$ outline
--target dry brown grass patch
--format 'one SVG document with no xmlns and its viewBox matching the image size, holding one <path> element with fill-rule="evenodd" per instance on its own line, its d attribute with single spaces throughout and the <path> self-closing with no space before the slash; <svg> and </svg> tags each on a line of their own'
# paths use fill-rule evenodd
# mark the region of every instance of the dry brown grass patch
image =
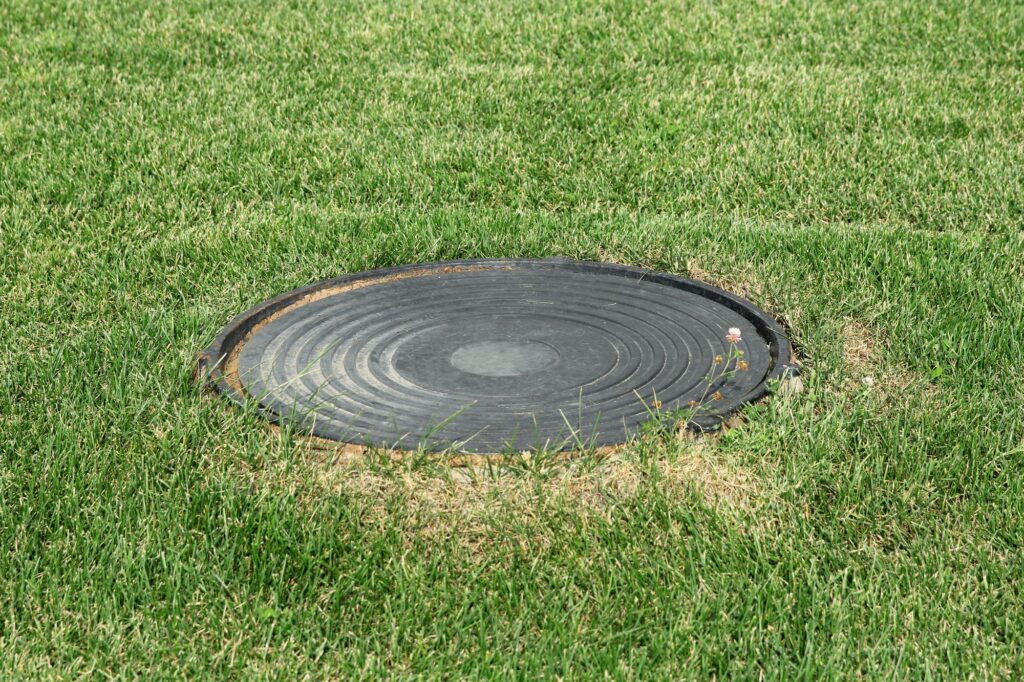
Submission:
<svg viewBox="0 0 1024 682">
<path fill-rule="evenodd" d="M 353 457 L 342 463 L 317 458 L 312 478 L 320 489 L 349 496 L 364 503 L 368 520 L 384 526 L 398 522 L 407 542 L 422 538 L 434 542 L 453 542 L 476 554 L 492 543 L 523 541 L 504 531 L 512 518 L 518 526 L 543 527 L 539 521 L 546 513 L 572 513 L 584 520 L 611 520 L 621 506 L 632 502 L 650 487 L 679 500 L 693 492 L 701 496 L 705 504 L 721 512 L 748 515 L 762 506 L 764 493 L 755 474 L 735 466 L 700 439 L 690 438 L 670 446 L 652 463 L 641 463 L 628 448 L 595 457 L 594 455 L 554 461 L 542 472 L 521 471 L 510 465 L 445 467 L 410 467 L 394 462 L 372 465 Z M 540 531 L 528 539 L 535 548 L 558 540 Z"/>
<path fill-rule="evenodd" d="M 684 444 L 672 457 L 665 460 L 661 466 L 661 473 L 669 484 L 698 490 L 707 505 L 717 510 L 727 512 L 731 511 L 754 512 L 760 509 L 769 497 L 766 481 L 770 467 L 763 461 L 756 471 L 737 465 L 731 458 L 712 447 L 707 437 L 697 437 L 690 434 L 682 436 Z"/>
<path fill-rule="evenodd" d="M 867 390 L 878 396 L 884 404 L 894 404 L 911 395 L 929 398 L 937 396 L 938 388 L 919 374 L 904 368 L 888 365 L 885 361 L 885 356 L 891 344 L 884 331 L 860 321 L 851 321 L 844 325 L 842 333 L 843 344 L 842 355 L 848 379 L 848 390 L 855 391 Z"/>
<path fill-rule="evenodd" d="M 882 332 L 860 321 L 848 321 L 843 328 L 843 358 L 849 370 L 855 375 L 868 376 L 877 372 L 884 350 L 888 345 L 887 340 Z"/>
</svg>

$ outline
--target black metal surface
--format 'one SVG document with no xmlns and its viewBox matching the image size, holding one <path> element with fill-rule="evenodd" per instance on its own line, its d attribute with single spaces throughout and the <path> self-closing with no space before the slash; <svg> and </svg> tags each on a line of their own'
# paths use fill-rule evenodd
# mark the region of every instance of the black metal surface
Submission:
<svg viewBox="0 0 1024 682">
<path fill-rule="evenodd" d="M 697 422 L 703 428 L 714 426 L 726 413 L 765 394 L 768 382 L 787 372 L 791 348 L 777 323 L 747 302 L 703 283 L 624 266 L 554 259 L 536 260 L 463 261 L 410 266 L 343 277 L 285 294 L 236 318 L 201 356 L 201 371 L 236 400 L 256 399 L 271 420 L 290 421 L 320 437 L 354 443 L 437 450 L 453 446 L 465 451 L 485 453 L 540 447 L 570 449 L 582 442 L 595 445 L 623 442 L 649 417 L 648 406 L 657 398 L 663 410 L 685 407 L 704 393 L 715 355 L 727 355 L 726 331 L 733 326 L 743 331 L 740 346 L 750 367 L 714 388 L 723 395 Z M 231 382 L 224 365 L 234 352 L 237 378 Z"/>
</svg>

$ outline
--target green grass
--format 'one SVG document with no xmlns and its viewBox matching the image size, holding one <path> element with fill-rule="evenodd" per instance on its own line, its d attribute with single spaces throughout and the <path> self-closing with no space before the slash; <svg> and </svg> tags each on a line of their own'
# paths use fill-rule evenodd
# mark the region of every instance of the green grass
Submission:
<svg viewBox="0 0 1024 682">
<path fill-rule="evenodd" d="M 523 2 L 43 2 L 0 1 L 0 677 L 469 677 L 1020 678 L 1024 673 L 1024 8 L 1016 2 Z M 618 260 L 732 283 L 789 324 L 808 368 L 805 393 L 751 408 L 743 426 L 699 445 L 651 435 L 610 464 L 533 463 L 480 483 L 451 482 L 443 466 L 370 462 L 335 472 L 298 442 L 192 387 L 193 357 L 233 315 L 278 292 L 348 271 L 441 258 L 557 255 Z M 872 347 L 858 356 L 851 329 Z M 679 475 L 698 460 L 705 475 Z"/>
</svg>

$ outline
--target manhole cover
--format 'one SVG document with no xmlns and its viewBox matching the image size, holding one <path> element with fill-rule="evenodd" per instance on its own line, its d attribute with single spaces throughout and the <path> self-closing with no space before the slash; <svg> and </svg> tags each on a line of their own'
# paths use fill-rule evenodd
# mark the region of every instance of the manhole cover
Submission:
<svg viewBox="0 0 1024 682">
<path fill-rule="evenodd" d="M 768 383 L 789 371 L 790 345 L 776 322 L 746 301 L 704 283 L 626 266 L 553 259 L 460 261 L 415 265 L 344 276 L 287 293 L 246 312 L 231 322 L 200 356 L 200 370 L 218 389 L 239 403 L 255 400 L 269 420 L 291 423 L 317 436 L 350 443 L 437 451 L 451 447 L 480 454 L 537 448 L 574 449 L 580 442 L 596 446 L 623 442 L 649 419 L 652 406 L 671 411 L 701 400 L 697 426 L 711 428 L 729 412 L 766 394 Z M 706 376 L 720 372 L 715 356 L 729 357 L 728 329 L 739 328 L 746 370 L 717 381 L 708 391 Z"/>
</svg>

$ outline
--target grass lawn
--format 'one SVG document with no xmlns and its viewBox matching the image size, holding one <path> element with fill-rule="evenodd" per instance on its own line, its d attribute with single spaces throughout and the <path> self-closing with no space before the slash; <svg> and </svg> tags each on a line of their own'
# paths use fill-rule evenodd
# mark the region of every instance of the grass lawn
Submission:
<svg viewBox="0 0 1024 682">
<path fill-rule="evenodd" d="M 1019 679 L 1024 673 L 1024 10 L 1019 2 L 778 2 L 397 0 L 386 2 L 31 1 L 0 1 L 0 678 L 85 676 L 327 678 L 357 677 L 788 678 L 857 677 Z M 351 270 L 449 258 L 554 255 L 625 262 L 701 278 L 742 293 L 786 323 L 806 367 L 804 392 L 749 408 L 743 425 L 703 441 L 652 432 L 612 458 L 524 459 L 501 471 L 461 470 L 418 458 L 340 462 L 192 385 L 195 355 L 233 315 L 277 293 Z"/>
</svg>

